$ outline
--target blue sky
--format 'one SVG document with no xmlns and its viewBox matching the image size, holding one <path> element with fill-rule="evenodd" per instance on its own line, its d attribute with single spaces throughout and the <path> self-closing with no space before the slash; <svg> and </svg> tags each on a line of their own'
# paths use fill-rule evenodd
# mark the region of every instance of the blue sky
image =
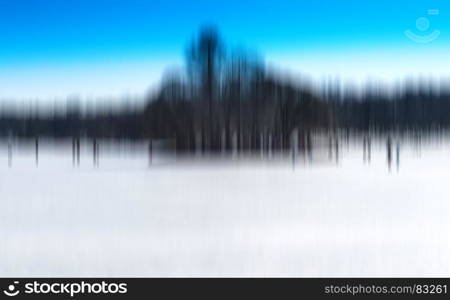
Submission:
<svg viewBox="0 0 450 300">
<path fill-rule="evenodd" d="M 413 1 L 373 0 L 361 1 L 306 0 L 248 1 L 204 1 L 83 0 L 0 0 L 0 98 L 43 98 L 62 97 L 75 94 L 85 97 L 114 96 L 127 94 L 136 95 L 142 94 L 157 83 L 165 68 L 182 64 L 184 49 L 201 24 L 212 23 L 217 25 L 226 41 L 231 45 L 240 45 L 257 50 L 270 64 L 318 78 L 333 76 L 363 81 L 368 76 L 390 80 L 408 75 L 421 74 L 439 76 L 450 73 L 450 0 Z M 439 36 L 429 43 L 418 43 L 404 34 L 407 29 L 418 37 Z M 439 14 L 429 13 L 430 9 L 439 10 Z"/>
</svg>

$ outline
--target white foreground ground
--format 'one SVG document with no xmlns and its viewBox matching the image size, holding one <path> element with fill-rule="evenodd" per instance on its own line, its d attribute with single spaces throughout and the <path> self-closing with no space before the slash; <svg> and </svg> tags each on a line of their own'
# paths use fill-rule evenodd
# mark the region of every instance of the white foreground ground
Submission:
<svg viewBox="0 0 450 300">
<path fill-rule="evenodd" d="M 80 169 L 73 169 L 70 151 L 42 151 L 38 169 L 31 152 L 16 154 L 9 169 L 5 149 L 0 152 L 0 276 L 115 276 L 424 276 L 450 276 L 450 146 L 421 148 L 420 153 L 409 147 L 402 147 L 400 171 L 388 172 L 384 145 L 380 145 L 372 154 L 372 164 L 363 164 L 361 148 L 342 148 L 339 164 L 323 159 L 310 165 L 300 161 L 294 170 L 290 162 L 248 162 L 241 161 L 208 163 L 156 162 L 150 168 L 144 155 L 100 156 L 100 168 L 94 169 L 89 151 L 82 154 Z"/>
</svg>

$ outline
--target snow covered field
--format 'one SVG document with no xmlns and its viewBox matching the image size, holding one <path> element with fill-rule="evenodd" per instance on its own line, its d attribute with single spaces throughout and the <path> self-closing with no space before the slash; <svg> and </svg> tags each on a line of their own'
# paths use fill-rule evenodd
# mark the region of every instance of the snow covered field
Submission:
<svg viewBox="0 0 450 300">
<path fill-rule="evenodd" d="M 418 151 L 408 146 L 402 146 L 400 168 L 397 173 L 394 160 L 392 171 L 387 170 L 385 145 L 374 146 L 371 165 L 363 163 L 361 144 L 342 148 L 339 163 L 322 158 L 311 164 L 299 160 L 294 169 L 290 160 L 280 161 L 220 161 L 205 163 L 156 159 L 150 168 L 145 154 L 127 155 L 112 154 L 100 156 L 100 168 L 93 168 L 91 152 L 82 153 L 80 168 L 73 168 L 70 151 L 42 149 L 37 168 L 32 150 L 14 154 L 10 169 L 4 146 L 0 151 L 0 276 L 219 276 L 450 276 L 450 145 L 428 145 Z"/>
</svg>

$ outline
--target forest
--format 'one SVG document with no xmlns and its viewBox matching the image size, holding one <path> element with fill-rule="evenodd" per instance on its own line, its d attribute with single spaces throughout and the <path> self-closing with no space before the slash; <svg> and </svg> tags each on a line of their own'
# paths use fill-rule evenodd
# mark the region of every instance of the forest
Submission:
<svg viewBox="0 0 450 300">
<path fill-rule="evenodd" d="M 146 97 L 144 108 L 136 110 L 102 111 L 94 113 L 85 113 L 77 101 L 68 102 L 64 112 L 46 115 L 34 113 L 28 114 L 14 114 L 0 110 L 0 137 L 37 138 L 43 137 L 62 138 L 163 139 L 174 139 L 177 151 L 225 151 L 233 149 L 251 150 L 269 147 L 273 149 L 287 149 L 294 134 L 302 144 L 313 131 L 323 131 L 334 133 L 340 129 L 368 132 L 445 129 L 450 125 L 450 93 L 442 87 L 435 89 L 428 86 L 407 85 L 392 95 L 388 96 L 376 89 L 368 89 L 360 95 L 351 91 L 329 90 L 323 94 L 298 80 L 288 79 L 266 67 L 264 60 L 250 51 L 229 49 L 215 27 L 203 27 L 189 44 L 185 52 L 186 61 L 184 67 L 165 74 L 157 91 Z"/>
</svg>

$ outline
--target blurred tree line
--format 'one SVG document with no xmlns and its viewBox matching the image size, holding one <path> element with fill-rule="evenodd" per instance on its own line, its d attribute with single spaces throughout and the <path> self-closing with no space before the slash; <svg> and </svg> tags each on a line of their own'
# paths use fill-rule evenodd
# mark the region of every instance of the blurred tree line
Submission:
<svg viewBox="0 0 450 300">
<path fill-rule="evenodd" d="M 215 151 L 235 149 L 244 150 L 258 149 L 262 147 L 281 148 L 289 148 L 289 139 L 294 130 L 304 136 L 308 131 L 321 128 L 325 129 L 332 127 L 333 115 L 328 104 L 320 100 L 305 88 L 298 87 L 295 83 L 280 79 L 274 74 L 267 72 L 263 62 L 257 55 L 241 50 L 228 52 L 216 31 L 212 28 L 204 28 L 187 50 L 187 64 L 185 72 L 175 72 L 167 75 L 162 84 L 161 93 L 149 102 L 144 113 L 146 136 L 161 138 L 170 136 L 176 139 L 177 148 L 188 150 L 200 149 L 210 151 Z"/>
<path fill-rule="evenodd" d="M 207 151 L 269 149 L 287 149 L 293 134 L 297 135 L 300 147 L 312 131 L 323 130 L 333 132 L 340 129 L 366 132 L 443 130 L 450 128 L 450 93 L 445 84 L 435 87 L 418 82 L 399 86 L 390 96 L 380 88 L 370 88 L 360 94 L 349 89 L 343 91 L 335 87 L 323 93 L 315 93 L 309 88 L 294 81 L 285 79 L 268 70 L 259 56 L 249 51 L 227 49 L 214 27 L 204 27 L 192 41 L 186 51 L 186 63 L 185 68 L 168 72 L 164 77 L 157 93 L 147 97 L 145 107 L 141 109 L 123 109 L 118 111 L 82 112 L 78 101 L 68 102 L 65 111 L 44 116 L 36 113 L 15 114 L 0 110 L 0 137 L 12 136 L 30 138 L 43 137 L 66 138 L 77 137 L 131 139 L 173 139 L 178 150 L 193 151 Z"/>
<path fill-rule="evenodd" d="M 335 113 L 338 119 L 336 126 L 342 129 L 347 129 L 366 132 L 370 131 L 379 133 L 396 131 L 400 133 L 417 131 L 426 132 L 433 132 L 450 129 L 450 90 L 447 89 L 445 84 L 438 86 L 434 86 L 425 81 L 406 82 L 402 88 L 390 94 L 382 89 L 368 89 L 362 94 L 348 92 L 344 94 L 335 91 L 328 101 L 332 105 L 332 109 Z"/>
<path fill-rule="evenodd" d="M 292 135 L 296 135 L 301 146 L 312 131 L 323 130 L 331 132 L 338 129 L 366 131 L 391 131 L 444 129 L 450 127 L 450 92 L 441 87 L 437 89 L 426 85 L 410 84 L 389 96 L 380 89 L 368 89 L 361 95 L 351 91 L 331 90 L 324 94 L 315 93 L 309 88 L 294 81 L 285 79 L 268 70 L 260 57 L 248 51 L 227 49 L 214 27 L 204 27 L 192 41 L 186 51 L 186 68 L 170 71 L 165 75 L 157 93 L 147 97 L 145 106 L 141 109 L 124 109 L 116 111 L 82 112 L 78 102 L 68 102 L 64 113 L 51 114 L 47 117 L 36 113 L 16 114 L 0 111 L 0 136 L 11 136 L 31 138 L 42 137 L 67 138 L 74 137 L 132 139 L 173 139 L 178 150 L 195 151 L 251 150 L 264 148 L 288 149 Z"/>
<path fill-rule="evenodd" d="M 310 91 L 286 80 L 282 80 L 267 71 L 263 62 L 258 56 L 245 51 L 228 51 L 214 27 L 204 27 L 186 50 L 186 69 L 170 72 L 165 76 L 157 94 L 148 97 L 145 108 L 139 111 L 104 112 L 93 114 L 83 114 L 76 103 L 66 107 L 65 113 L 46 117 L 31 114 L 27 116 L 0 113 L 0 136 L 12 135 L 22 137 L 53 137 L 57 138 L 86 136 L 91 138 L 174 139 L 177 149 L 189 151 L 197 150 L 212 151 L 235 149 L 254 149 L 262 147 L 285 148 L 289 147 L 289 139 L 294 131 L 300 136 L 314 129 L 331 128 L 333 123 L 333 114 L 328 104 L 320 100 Z"/>
</svg>

